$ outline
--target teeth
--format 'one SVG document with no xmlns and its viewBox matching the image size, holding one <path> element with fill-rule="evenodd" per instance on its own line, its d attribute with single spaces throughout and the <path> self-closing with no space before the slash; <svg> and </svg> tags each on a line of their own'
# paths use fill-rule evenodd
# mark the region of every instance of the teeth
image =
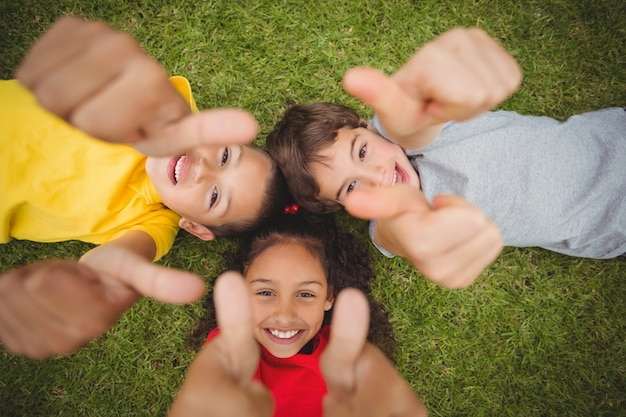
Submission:
<svg viewBox="0 0 626 417">
<path fill-rule="evenodd" d="M 178 160 L 176 164 L 174 172 L 174 176 L 176 183 L 178 183 L 180 172 L 181 168 L 182 170 L 182 165 L 186 158 L 186 155 L 182 155 Z"/>
<path fill-rule="evenodd" d="M 273 329 L 269 329 L 269 330 L 272 335 L 281 339 L 289 339 L 293 337 L 300 332 L 298 331 L 300 330 L 281 331 Z"/>
<path fill-rule="evenodd" d="M 392 181 L 392 185 L 394 185 L 396 183 L 397 179 L 397 171 L 394 171 L 394 175 Z"/>
</svg>

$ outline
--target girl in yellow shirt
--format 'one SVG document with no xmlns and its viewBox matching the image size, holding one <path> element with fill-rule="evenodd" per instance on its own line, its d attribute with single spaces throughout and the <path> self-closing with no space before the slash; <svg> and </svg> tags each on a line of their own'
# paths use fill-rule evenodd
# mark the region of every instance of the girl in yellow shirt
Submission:
<svg viewBox="0 0 626 417">
<path fill-rule="evenodd" d="M 285 188 L 274 163 L 265 151 L 248 143 L 256 134 L 257 122 L 244 111 L 226 109 L 197 112 L 188 82 L 182 77 L 168 77 L 163 68 L 146 55 L 133 38 L 116 32 L 101 22 L 87 22 L 72 17 L 62 19 L 38 40 L 16 73 L 19 81 L 0 81 L 0 113 L 3 119 L 0 130 L 3 151 L 0 155 L 0 244 L 13 238 L 49 242 L 77 240 L 99 244 L 79 260 L 41 261 L 0 276 L 0 341 L 12 352 L 38 358 L 68 353 L 105 331 L 142 295 L 177 303 L 194 301 L 204 293 L 204 284 L 198 276 L 153 265 L 152 261 L 168 253 L 179 226 L 206 241 L 222 235 L 236 235 L 252 229 L 285 205 Z M 127 142 L 132 146 L 105 142 Z"/>
</svg>

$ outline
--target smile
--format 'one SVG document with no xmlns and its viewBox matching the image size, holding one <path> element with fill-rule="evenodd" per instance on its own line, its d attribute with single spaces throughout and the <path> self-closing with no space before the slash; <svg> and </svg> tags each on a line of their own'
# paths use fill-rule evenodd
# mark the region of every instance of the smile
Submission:
<svg viewBox="0 0 626 417">
<path fill-rule="evenodd" d="M 176 162 L 174 167 L 173 174 L 174 184 L 177 184 L 181 178 L 183 172 L 184 164 L 187 158 L 186 154 L 180 156 Z"/>
<path fill-rule="evenodd" d="M 391 182 L 391 186 L 399 182 L 400 183 L 404 183 L 408 181 L 408 176 L 406 172 L 402 167 L 397 164 L 396 163 L 393 177 Z"/>
<path fill-rule="evenodd" d="M 275 329 L 268 329 L 269 333 L 276 337 L 280 339 L 290 339 L 300 333 L 300 330 L 296 330 L 282 331 Z"/>
</svg>

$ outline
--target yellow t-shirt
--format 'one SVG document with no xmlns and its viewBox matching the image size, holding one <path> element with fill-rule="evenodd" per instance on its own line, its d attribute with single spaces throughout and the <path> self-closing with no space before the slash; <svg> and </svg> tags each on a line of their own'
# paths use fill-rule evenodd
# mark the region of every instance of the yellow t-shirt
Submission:
<svg viewBox="0 0 626 417">
<path fill-rule="evenodd" d="M 0 208 L 0 243 L 7 243 L 11 238 L 45 242 L 76 240 L 97 244 L 102 244 L 118 237 L 128 230 L 143 230 L 155 239 L 157 249 L 155 261 L 169 251 L 177 233 L 179 216 L 164 206 L 145 171 L 146 157 L 130 146 L 108 143 L 92 138 L 39 107 L 33 95 L 15 80 L 0 81 Z M 182 77 L 172 77 L 171 81 L 190 104 L 193 111 L 197 111 L 188 81 Z"/>
</svg>

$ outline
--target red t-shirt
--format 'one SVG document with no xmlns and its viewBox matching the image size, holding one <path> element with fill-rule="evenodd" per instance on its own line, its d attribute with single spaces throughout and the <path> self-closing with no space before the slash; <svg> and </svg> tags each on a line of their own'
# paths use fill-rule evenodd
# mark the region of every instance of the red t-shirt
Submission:
<svg viewBox="0 0 626 417">
<path fill-rule="evenodd" d="M 322 400 L 327 392 L 326 384 L 319 367 L 319 359 L 328 342 L 330 330 L 330 326 L 323 326 L 313 340 L 313 351 L 310 355 L 300 353 L 288 358 L 277 358 L 270 353 L 262 346 L 260 362 L 256 372 L 254 378 L 261 381 L 270 391 L 274 399 L 275 407 L 274 417 L 322 417 Z M 218 328 L 210 332 L 205 345 L 212 339 L 220 333 Z"/>
</svg>

